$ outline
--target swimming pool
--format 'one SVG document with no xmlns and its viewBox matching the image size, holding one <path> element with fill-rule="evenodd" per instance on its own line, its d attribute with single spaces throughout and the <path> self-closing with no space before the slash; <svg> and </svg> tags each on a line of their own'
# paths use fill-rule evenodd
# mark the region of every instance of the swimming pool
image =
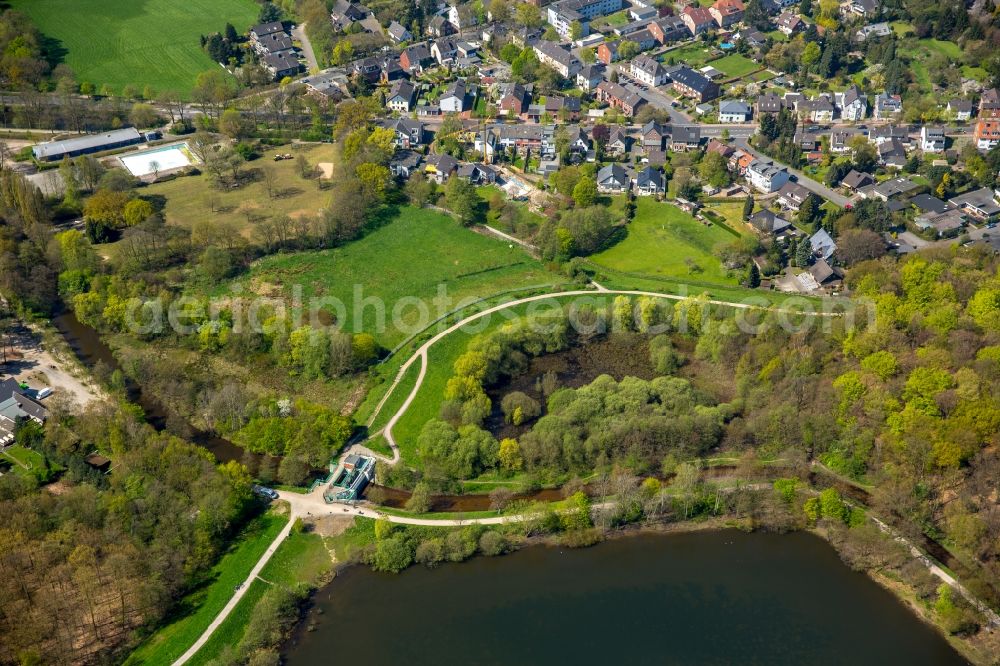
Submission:
<svg viewBox="0 0 1000 666">
<path fill-rule="evenodd" d="M 156 172 L 160 173 L 191 165 L 195 161 L 186 142 L 163 146 L 120 157 L 121 164 L 134 176 L 141 177 Z"/>
</svg>

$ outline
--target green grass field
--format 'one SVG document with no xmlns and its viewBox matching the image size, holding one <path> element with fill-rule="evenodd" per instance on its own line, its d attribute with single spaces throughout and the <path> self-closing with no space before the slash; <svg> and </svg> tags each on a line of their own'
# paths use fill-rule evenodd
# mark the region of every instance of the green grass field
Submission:
<svg viewBox="0 0 1000 666">
<path fill-rule="evenodd" d="M 273 198 L 268 195 L 265 183 L 259 179 L 238 189 L 219 189 L 212 185 L 211 176 L 205 173 L 152 184 L 143 190 L 143 194 L 152 197 L 163 197 L 166 202 L 164 213 L 168 224 L 188 227 L 205 221 L 234 226 L 247 236 L 252 237 L 250 217 L 263 217 L 315 215 L 329 203 L 329 191 L 320 189 L 317 181 L 303 179 L 297 171 L 294 160 L 273 161 L 275 153 L 303 154 L 313 167 L 322 163 L 331 163 L 334 158 L 332 145 L 326 144 L 302 144 L 283 147 L 266 153 L 258 159 L 247 163 L 246 169 L 265 169 L 274 173 L 276 185 Z"/>
<path fill-rule="evenodd" d="M 678 64 L 686 64 L 692 67 L 702 67 L 712 55 L 713 50 L 706 47 L 699 43 L 693 43 L 669 50 L 662 55 L 661 61 L 666 62 L 672 62 Z"/>
<path fill-rule="evenodd" d="M 186 651 L 203 632 L 232 596 L 235 586 L 246 579 L 254 565 L 287 522 L 287 517 L 271 511 L 252 521 L 236 541 L 230 550 L 222 557 L 208 574 L 208 583 L 190 594 L 182 601 L 176 616 L 154 634 L 129 656 L 125 663 L 136 666 L 169 665 Z"/>
<path fill-rule="evenodd" d="M 215 630 L 207 642 L 192 657 L 187 663 L 196 666 L 210 663 L 218 657 L 227 646 L 234 647 L 240 643 L 244 636 L 254 609 L 271 587 L 260 579 L 254 579 L 246 592 L 223 623 Z"/>
<path fill-rule="evenodd" d="M 219 68 L 200 47 L 199 36 L 222 31 L 228 21 L 241 33 L 256 21 L 259 6 L 252 0 L 189 0 L 182 2 L 170 0 L 12 0 L 8 5 L 30 17 L 47 37 L 58 40 L 65 51 L 64 61 L 76 74 L 78 82 L 89 82 L 99 89 L 106 84 L 119 94 L 126 85 L 134 86 L 140 93 L 147 84 L 157 92 L 173 91 L 188 97 L 198 73 Z"/>
<path fill-rule="evenodd" d="M 629 225 L 626 238 L 610 248 L 590 258 L 593 263 L 613 270 L 695 280 L 730 285 L 736 284 L 736 280 L 728 275 L 712 252 L 716 245 L 733 241 L 733 236 L 717 226 L 707 226 L 671 204 L 659 203 L 646 198 L 639 198 L 634 219 Z"/>
<path fill-rule="evenodd" d="M 238 281 L 248 280 L 257 293 L 290 295 L 294 285 L 301 285 L 304 300 L 316 296 L 338 300 L 345 305 L 340 322 L 344 330 L 372 332 L 380 344 L 391 347 L 467 301 L 518 288 L 565 283 L 565 278 L 549 271 L 519 248 L 461 227 L 451 218 L 434 210 L 403 207 L 392 221 L 361 239 L 335 249 L 267 257 L 254 265 L 249 276 L 241 276 Z"/>
<path fill-rule="evenodd" d="M 761 66 L 744 56 L 737 54 L 732 54 L 711 62 L 711 66 L 719 70 L 730 79 L 743 77 L 760 68 Z"/>
</svg>

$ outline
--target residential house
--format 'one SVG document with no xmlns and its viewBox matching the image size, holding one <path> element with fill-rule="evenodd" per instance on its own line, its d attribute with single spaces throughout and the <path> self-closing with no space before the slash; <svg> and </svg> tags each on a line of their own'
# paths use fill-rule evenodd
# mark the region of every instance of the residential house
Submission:
<svg viewBox="0 0 1000 666">
<path fill-rule="evenodd" d="M 925 230 L 933 229 L 938 237 L 947 237 L 956 235 L 966 224 L 966 212 L 954 204 L 942 200 L 928 194 L 920 194 L 910 199 L 909 203 L 918 210 L 914 218 L 914 224 L 918 227 Z"/>
<path fill-rule="evenodd" d="M 831 153 L 840 154 L 851 152 L 851 141 L 854 137 L 860 135 L 859 131 L 854 128 L 848 127 L 843 127 L 832 130 L 830 136 L 829 149 Z"/>
<path fill-rule="evenodd" d="M 453 34 L 455 30 L 453 25 L 447 19 L 447 15 L 434 15 L 427 23 L 425 30 L 427 34 L 432 37 L 439 38 Z"/>
<path fill-rule="evenodd" d="M 977 122 L 973 137 L 977 148 L 982 151 L 991 149 L 1000 143 L 1000 119 L 986 118 L 981 117 Z"/>
<path fill-rule="evenodd" d="M 574 77 L 581 67 L 580 61 L 568 50 L 553 42 L 542 40 L 535 43 L 533 50 L 541 63 L 553 69 L 565 78 Z"/>
<path fill-rule="evenodd" d="M 305 85 L 309 94 L 318 95 L 327 100 L 339 101 L 344 98 L 350 96 L 348 75 L 341 67 L 322 71 L 315 75 L 304 77 L 298 81 Z"/>
<path fill-rule="evenodd" d="M 669 139 L 670 149 L 675 152 L 682 152 L 699 149 L 701 141 L 701 128 L 699 125 L 681 126 L 676 125 L 671 128 L 671 134 Z"/>
<path fill-rule="evenodd" d="M 693 98 L 700 102 L 710 101 L 718 97 L 720 93 L 719 86 L 704 75 L 687 67 L 683 67 L 671 73 L 672 88 L 684 96 Z"/>
<path fill-rule="evenodd" d="M 778 191 L 777 201 L 783 207 L 794 211 L 798 211 L 801 205 L 810 194 L 810 191 L 797 183 L 789 181 L 783 184 Z"/>
<path fill-rule="evenodd" d="M 663 150 L 671 135 L 671 129 L 669 125 L 662 124 L 656 121 L 648 121 L 642 128 L 640 134 L 641 144 L 644 149 L 654 149 Z"/>
<path fill-rule="evenodd" d="M 248 33 L 251 44 L 257 49 L 256 44 L 269 35 L 281 33 L 287 34 L 282 21 L 275 21 L 261 24 L 251 27 Z"/>
<path fill-rule="evenodd" d="M 269 53 L 265 55 L 260 59 L 260 63 L 269 73 L 273 80 L 279 81 L 287 77 L 292 77 L 299 73 L 301 69 L 301 65 L 297 58 L 288 52 L 280 52 L 278 53 Z"/>
<path fill-rule="evenodd" d="M 1000 91 L 995 88 L 984 91 L 981 95 L 979 105 L 979 112 L 978 114 L 980 118 L 1000 118 Z"/>
<path fill-rule="evenodd" d="M 892 34 L 892 30 L 888 23 L 884 22 L 880 22 L 872 24 L 866 25 L 856 31 L 855 36 L 857 40 L 862 42 L 871 37 L 887 37 Z"/>
<path fill-rule="evenodd" d="M 660 62 L 654 58 L 644 54 L 640 54 L 633 59 L 630 64 L 630 73 L 631 77 L 648 86 L 654 87 L 663 85 L 667 82 L 668 78 L 664 69 Z"/>
<path fill-rule="evenodd" d="M 426 43 L 421 43 L 407 47 L 400 53 L 399 60 L 401 67 L 408 72 L 413 73 L 420 73 L 426 68 L 432 65 L 437 60 Z"/>
<path fill-rule="evenodd" d="M 835 94 L 836 105 L 839 110 L 841 119 L 848 121 L 856 122 L 864 119 L 867 113 L 867 96 L 861 92 L 857 85 L 852 85 L 846 91 Z"/>
<path fill-rule="evenodd" d="M 742 0 L 718 0 L 708 9 L 716 23 L 720 28 L 727 29 L 742 20 L 744 10 L 744 6 Z"/>
<path fill-rule="evenodd" d="M 507 85 L 499 99 L 497 107 L 499 115 L 515 116 L 519 116 L 524 113 L 530 103 L 530 98 L 526 89 L 521 83 L 513 83 Z"/>
<path fill-rule="evenodd" d="M 714 18 L 709 10 L 695 5 L 685 7 L 679 14 L 692 36 L 696 37 L 701 34 L 715 28 L 716 23 Z"/>
<path fill-rule="evenodd" d="M 442 113 L 461 113 L 470 111 L 474 107 L 478 92 L 477 87 L 473 84 L 467 84 L 464 79 L 458 79 L 451 83 L 442 94 L 438 101 Z"/>
<path fill-rule="evenodd" d="M 600 44 L 597 49 L 596 56 L 598 60 L 607 66 L 618 60 L 617 42 L 607 42 L 607 41 Z"/>
<path fill-rule="evenodd" d="M 897 138 L 893 138 L 888 141 L 880 143 L 877 147 L 879 158 L 879 163 L 884 166 L 897 168 L 901 169 L 906 165 L 907 159 L 905 148 L 902 142 Z"/>
<path fill-rule="evenodd" d="M 582 36 L 589 34 L 589 22 L 595 18 L 619 11 L 623 6 L 622 0 L 562 0 L 551 5 L 547 9 L 547 20 L 563 39 L 569 39 L 573 30 L 573 24 L 578 23 L 582 30 Z"/>
<path fill-rule="evenodd" d="M 656 39 L 648 29 L 643 29 L 627 35 L 626 39 L 636 43 L 640 51 L 645 51 L 654 48 L 658 43 Z"/>
<path fill-rule="evenodd" d="M 489 165 L 480 163 L 461 163 L 456 172 L 457 177 L 467 180 L 474 185 L 488 185 L 493 184 L 497 181 L 498 174 L 497 170 L 493 167 Z"/>
<path fill-rule="evenodd" d="M 773 92 L 769 91 L 758 97 L 756 104 L 756 110 L 758 117 L 762 114 L 769 113 L 777 114 L 783 107 L 783 99 Z"/>
<path fill-rule="evenodd" d="M 829 260 L 836 251 L 837 245 L 829 234 L 825 229 L 820 229 L 809 238 L 810 245 L 814 254 L 820 257 L 824 260 Z"/>
<path fill-rule="evenodd" d="M 736 152 L 734 148 L 714 138 L 710 139 L 705 149 L 706 154 L 710 152 L 718 153 L 722 157 L 727 160 Z"/>
<path fill-rule="evenodd" d="M 875 17 L 880 11 L 879 0 L 849 0 L 845 5 L 847 12 L 867 18 Z"/>
<path fill-rule="evenodd" d="M 971 119 L 973 109 L 971 100 L 959 98 L 949 100 L 946 107 L 947 111 L 950 112 L 957 121 L 967 121 Z"/>
<path fill-rule="evenodd" d="M 16 391 L 3 391 L 8 397 L 0 397 L 0 447 L 7 446 L 15 441 L 15 432 L 18 422 L 24 420 L 31 420 L 42 425 L 48 416 L 48 410 L 42 405 L 18 390 Z"/>
<path fill-rule="evenodd" d="M 738 38 L 752 48 L 759 49 L 767 45 L 768 35 L 758 30 L 752 29 L 741 31 L 738 34 Z"/>
<path fill-rule="evenodd" d="M 747 168 L 745 176 L 750 185 L 759 191 L 766 194 L 779 190 L 789 180 L 789 175 L 786 169 L 777 166 L 772 163 L 757 159 L 751 162 Z"/>
<path fill-rule="evenodd" d="M 605 67 L 603 64 L 591 64 L 583 67 L 577 72 L 576 79 L 577 86 L 585 92 L 590 92 L 604 79 Z"/>
<path fill-rule="evenodd" d="M 944 151 L 946 143 L 946 138 L 944 129 L 939 127 L 935 128 L 926 125 L 921 128 L 920 139 L 920 149 L 924 152 L 940 152 Z"/>
<path fill-rule="evenodd" d="M 574 153 L 581 154 L 587 154 L 592 148 L 592 141 L 585 129 L 577 125 L 573 125 L 567 132 L 569 144 L 569 150 Z"/>
<path fill-rule="evenodd" d="M 267 32 L 258 36 L 256 39 L 251 38 L 251 45 L 258 55 L 263 56 L 270 54 L 286 53 L 290 56 L 294 55 L 294 50 L 290 35 L 283 30 L 277 31 Z"/>
<path fill-rule="evenodd" d="M 406 118 L 401 118 L 397 119 L 386 119 L 380 122 L 382 127 L 392 130 L 395 135 L 395 144 L 398 148 L 405 149 L 410 149 L 424 145 L 426 140 L 426 131 L 425 126 L 422 122 Z"/>
<path fill-rule="evenodd" d="M 448 37 L 443 37 L 435 40 L 430 47 L 430 52 L 439 65 L 446 65 L 452 63 L 458 58 L 458 49 L 456 41 Z"/>
<path fill-rule="evenodd" d="M 613 163 L 602 168 L 598 171 L 597 178 L 597 188 L 600 193 L 620 194 L 629 190 L 631 180 L 625 168 L 621 164 Z"/>
<path fill-rule="evenodd" d="M 409 41 L 413 39 L 413 35 L 410 31 L 397 21 L 393 20 L 386 30 L 387 36 L 395 43 L 401 43 Z"/>
<path fill-rule="evenodd" d="M 920 185 L 909 179 L 904 177 L 899 177 L 884 181 L 878 184 L 872 189 L 863 188 L 860 194 L 865 198 L 876 198 L 886 202 L 893 200 L 901 200 L 906 198 L 916 190 L 921 189 Z"/>
<path fill-rule="evenodd" d="M 448 10 L 448 20 L 455 28 L 459 32 L 473 27 L 478 24 L 478 18 L 474 10 L 472 2 L 461 3 L 461 0 L 453 0 L 453 4 L 450 4 Z"/>
<path fill-rule="evenodd" d="M 636 112 L 646 101 L 638 94 L 630 91 L 618 84 L 612 83 L 608 81 L 602 81 L 595 90 L 595 96 L 598 101 L 607 103 L 614 108 L 618 109 L 624 114 L 629 117 L 634 116 Z"/>
<path fill-rule="evenodd" d="M 637 173 L 633 181 L 635 188 L 635 193 L 640 196 L 653 196 L 665 194 L 665 184 L 662 172 L 658 169 L 651 166 L 646 166 Z"/>
<path fill-rule="evenodd" d="M 416 89 L 414 85 L 408 81 L 400 79 L 394 82 L 386 96 L 385 106 L 389 109 L 401 113 L 409 113 L 416 105 Z"/>
<path fill-rule="evenodd" d="M 522 155 L 528 152 L 541 156 L 555 156 L 555 128 L 551 125 L 500 125 L 497 137 L 497 143 L 500 148 L 506 150 L 512 150 L 516 153 Z"/>
<path fill-rule="evenodd" d="M 804 113 L 807 120 L 814 123 L 831 123 L 833 120 L 835 109 L 834 105 L 828 96 L 821 95 L 813 99 L 800 102 L 799 106 L 799 110 Z"/>
<path fill-rule="evenodd" d="M 900 95 L 890 95 L 885 92 L 880 92 L 875 98 L 873 109 L 873 118 L 881 120 L 895 118 L 902 114 L 902 101 Z"/>
<path fill-rule="evenodd" d="M 580 98 L 575 96 L 547 95 L 545 99 L 544 112 L 563 121 L 576 121 L 579 117 L 581 107 Z"/>
<path fill-rule="evenodd" d="M 883 142 L 891 140 L 895 138 L 906 144 L 910 144 L 910 139 L 908 131 L 905 127 L 889 124 L 890 125 L 880 125 L 872 127 L 869 131 L 869 140 L 873 143 L 877 145 Z"/>
<path fill-rule="evenodd" d="M 422 155 L 412 150 L 397 150 L 390 160 L 389 165 L 390 172 L 397 178 L 405 180 L 418 171 L 423 159 Z"/>
<path fill-rule="evenodd" d="M 989 188 L 985 187 L 956 196 L 949 200 L 951 204 L 964 211 L 969 215 L 982 222 L 992 222 L 1000 218 L 1000 206 L 997 202 L 996 193 Z"/>
<path fill-rule="evenodd" d="M 444 184 L 451 176 L 457 172 L 459 165 L 458 161 L 453 157 L 446 153 L 429 155 L 425 160 L 425 173 L 428 179 L 433 180 L 439 184 Z"/>
<path fill-rule="evenodd" d="M 649 23 L 646 28 L 657 42 L 662 45 L 671 43 L 689 38 L 690 34 L 688 27 L 683 18 L 676 16 L 662 17 Z"/>
<path fill-rule="evenodd" d="M 616 125 L 610 129 L 607 143 L 605 147 L 605 153 L 611 157 L 620 158 L 628 154 L 631 146 L 632 140 L 624 128 Z"/>
<path fill-rule="evenodd" d="M 720 123 L 743 123 L 750 120 L 752 112 L 750 106 L 741 100 L 726 100 L 721 102 L 720 101 L 718 119 Z"/>
<path fill-rule="evenodd" d="M 875 184 L 874 178 L 869 174 L 852 169 L 841 181 L 841 185 L 852 191 L 856 191 L 863 187 Z"/>
<path fill-rule="evenodd" d="M 774 22 L 777 29 L 788 37 L 805 29 L 805 24 L 798 15 L 790 12 L 784 12 L 777 17 Z"/>
<path fill-rule="evenodd" d="M 769 210 L 765 209 L 753 214 L 748 221 L 757 231 L 763 234 L 774 235 L 778 235 L 792 227 L 790 222 Z"/>
<path fill-rule="evenodd" d="M 347 0 L 336 0 L 331 11 L 330 18 L 335 29 L 344 32 L 348 31 L 354 23 L 363 21 L 374 16 L 370 9 L 359 3 L 350 2 Z"/>
</svg>

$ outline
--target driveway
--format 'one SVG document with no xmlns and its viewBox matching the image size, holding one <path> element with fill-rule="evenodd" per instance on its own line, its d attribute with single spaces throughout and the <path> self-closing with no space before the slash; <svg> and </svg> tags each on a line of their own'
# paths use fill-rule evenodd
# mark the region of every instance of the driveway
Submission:
<svg viewBox="0 0 1000 666">
<path fill-rule="evenodd" d="M 300 42 L 310 73 L 316 72 L 320 69 L 312 46 L 305 31 L 306 22 L 293 27 L 291 34 L 293 39 Z"/>
<path fill-rule="evenodd" d="M 738 139 L 734 142 L 737 147 L 750 153 L 761 159 L 769 161 L 779 166 L 786 168 L 789 172 L 797 177 L 797 182 L 805 188 L 825 199 L 830 201 L 841 207 L 845 207 L 850 202 L 849 198 L 822 184 L 810 178 L 800 171 L 787 166 L 768 156 L 761 153 L 750 147 L 746 139 Z"/>
</svg>

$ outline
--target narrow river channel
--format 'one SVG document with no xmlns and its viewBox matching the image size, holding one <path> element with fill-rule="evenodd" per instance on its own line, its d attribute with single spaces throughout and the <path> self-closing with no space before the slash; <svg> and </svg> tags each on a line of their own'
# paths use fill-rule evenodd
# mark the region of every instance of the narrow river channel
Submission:
<svg viewBox="0 0 1000 666">
<path fill-rule="evenodd" d="M 826 542 L 808 532 L 779 535 L 725 530 L 678 534 L 650 534 L 621 538 L 582 551 L 536 546 L 508 556 L 476 559 L 431 570 L 416 565 L 398 575 L 378 574 L 359 566 L 349 569 L 316 595 L 315 604 L 283 649 L 287 665 L 308 666 L 338 662 L 374 665 L 511 664 L 667 664 L 868 665 L 950 666 L 966 663 L 939 634 L 873 581 L 845 566 Z"/>
</svg>

